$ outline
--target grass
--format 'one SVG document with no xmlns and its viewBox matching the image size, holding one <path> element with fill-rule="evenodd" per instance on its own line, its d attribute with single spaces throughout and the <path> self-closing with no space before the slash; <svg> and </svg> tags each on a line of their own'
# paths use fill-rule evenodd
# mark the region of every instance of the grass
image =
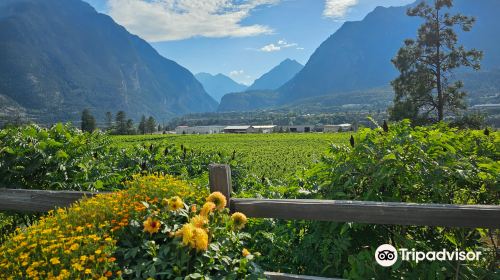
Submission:
<svg viewBox="0 0 500 280">
<path fill-rule="evenodd" d="M 290 133 L 280 134 L 222 134 L 200 135 L 147 135 L 113 136 L 114 145 L 125 148 L 139 144 L 171 143 L 179 146 L 183 145 L 189 149 L 230 154 L 235 152 L 236 158 L 248 165 L 250 170 L 255 176 L 276 179 L 283 178 L 300 170 L 308 167 L 319 159 L 328 150 L 330 143 L 347 144 L 351 133 Z"/>
</svg>

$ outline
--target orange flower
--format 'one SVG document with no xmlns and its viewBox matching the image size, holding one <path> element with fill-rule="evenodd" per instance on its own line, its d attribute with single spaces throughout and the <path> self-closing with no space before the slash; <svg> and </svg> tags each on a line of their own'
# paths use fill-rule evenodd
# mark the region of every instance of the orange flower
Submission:
<svg viewBox="0 0 500 280">
<path fill-rule="evenodd" d="M 161 224 L 161 222 L 153 219 L 150 217 L 148 217 L 146 221 L 145 220 L 143 224 L 144 226 L 144 231 L 148 232 L 151 234 L 158 232 L 160 228 Z"/>
</svg>

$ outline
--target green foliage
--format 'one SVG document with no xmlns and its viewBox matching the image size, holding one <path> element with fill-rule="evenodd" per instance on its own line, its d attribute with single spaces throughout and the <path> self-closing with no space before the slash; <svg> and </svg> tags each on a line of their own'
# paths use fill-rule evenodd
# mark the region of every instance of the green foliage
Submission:
<svg viewBox="0 0 500 280">
<path fill-rule="evenodd" d="M 327 151 L 329 143 L 335 143 L 339 144 L 346 143 L 350 134 L 346 133 L 306 133 L 302 134 L 258 134 L 236 135 L 221 134 L 203 135 L 176 135 L 132 136 L 112 136 L 114 146 L 127 149 L 142 143 L 152 144 L 156 146 L 165 142 L 173 144 L 177 147 L 187 147 L 193 153 L 204 153 L 216 156 L 220 155 L 235 159 L 240 167 L 245 167 L 247 175 L 261 181 L 262 177 L 277 182 L 284 182 L 291 175 L 306 168 L 315 162 L 319 161 L 323 153 Z"/>
<path fill-rule="evenodd" d="M 84 109 L 82 113 L 81 122 L 81 129 L 82 131 L 91 133 L 92 132 L 96 129 L 96 121 L 94 117 L 88 109 Z"/>
<path fill-rule="evenodd" d="M 123 279 L 145 279 L 149 277 L 156 279 L 265 279 L 261 270 L 254 262 L 254 255 L 247 251 L 248 255 L 243 253 L 245 242 L 249 240 L 251 236 L 234 228 L 227 208 L 221 211 L 217 210 L 206 216 L 200 215 L 195 207 L 191 209 L 184 203 L 180 209 L 171 210 L 168 205 L 160 203 L 144 203 L 146 210 L 132 219 L 129 226 L 119 233 L 120 238 L 116 255 L 121 266 L 126 268 L 123 275 Z M 142 221 L 159 224 L 158 231 L 153 233 L 146 232 Z M 198 248 L 191 248 L 189 243 L 197 244 Z M 191 234 L 194 229 L 198 234 Z M 188 204 L 195 201 L 184 201 Z"/>
<path fill-rule="evenodd" d="M 323 158 L 322 162 L 306 172 L 304 188 L 311 194 L 302 193 L 301 198 L 436 203 L 465 204 L 500 204 L 500 154 L 499 150 L 500 138 L 498 133 L 492 133 L 488 136 L 481 131 L 457 130 L 442 124 L 431 127 L 412 127 L 408 121 L 388 126 L 388 133 L 381 128 L 360 130 L 356 135 L 354 148 L 343 145 L 332 145 L 330 153 Z M 266 253 L 265 269 L 281 269 L 300 273 L 360 279 L 419 278 L 443 279 L 458 276 L 465 279 L 492 276 L 497 268 L 498 257 L 492 244 L 485 241 L 494 240 L 495 232 L 483 229 L 464 229 L 433 227 L 393 226 L 362 224 L 295 221 L 267 221 L 255 226 L 253 230 L 268 233 L 256 234 L 255 249 Z M 376 248 L 386 242 L 396 247 L 413 248 L 424 250 L 477 250 L 483 253 L 481 262 L 422 262 L 417 264 L 409 262 L 400 263 L 388 270 L 375 263 L 373 256 Z M 267 254 L 269 248 L 275 248 L 273 253 Z"/>
<path fill-rule="evenodd" d="M 474 18 L 458 14 L 452 15 L 444 10 L 453 7 L 453 0 L 436 0 L 432 5 L 422 2 L 408 10 L 407 14 L 412 17 L 417 16 L 423 18 L 425 21 L 418 30 L 418 36 L 417 40 L 408 39 L 392 61 L 401 74 L 392 83 L 395 93 L 394 106 L 391 110 L 391 119 L 398 120 L 409 118 L 415 120 L 422 118 L 428 121 L 443 121 L 445 111 L 456 112 L 460 109 L 465 109 L 463 85 L 462 81 L 449 81 L 453 70 L 460 67 L 470 67 L 476 70 L 480 69 L 480 62 L 483 53 L 474 49 L 467 50 L 462 46 L 457 45 L 458 40 L 454 27 L 459 26 L 464 33 L 470 31 L 474 22 Z"/>
<path fill-rule="evenodd" d="M 122 177 L 120 169 L 106 163 L 114 162 L 113 155 L 108 153 L 109 138 L 99 132 L 83 133 L 68 125 L 58 124 L 48 129 L 44 129 L 35 125 L 29 125 L 24 127 L 7 129 L 0 131 L 0 185 L 10 188 L 69 190 L 97 190 L 120 182 Z"/>
<path fill-rule="evenodd" d="M 36 125 L 0 130 L 0 185 L 9 188 L 97 191 L 115 189 L 122 182 L 135 174 L 143 172 L 161 172 L 188 178 L 202 177 L 207 171 L 208 164 L 215 162 L 222 163 L 229 163 L 231 158 L 223 154 L 215 154 L 191 151 L 186 148 L 180 149 L 172 145 L 159 141 L 154 144 L 132 145 L 125 149 L 111 146 L 111 139 L 106 135 L 96 131 L 92 133 L 84 133 L 68 125 L 58 124 L 48 129 L 42 128 Z"/>
</svg>

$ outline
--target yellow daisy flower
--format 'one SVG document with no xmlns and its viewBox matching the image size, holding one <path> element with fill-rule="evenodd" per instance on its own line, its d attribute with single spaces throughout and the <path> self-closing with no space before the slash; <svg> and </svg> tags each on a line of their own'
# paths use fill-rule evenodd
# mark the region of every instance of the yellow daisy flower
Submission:
<svg viewBox="0 0 500 280">
<path fill-rule="evenodd" d="M 208 216 L 216 207 L 216 205 L 212 202 L 206 202 L 203 206 L 201 212 L 200 210 L 200 215 L 204 216 Z"/>
<path fill-rule="evenodd" d="M 143 224 L 144 226 L 144 231 L 148 232 L 151 234 L 158 232 L 160 228 L 161 224 L 161 222 L 153 219 L 150 217 L 148 217 L 146 221 L 145 220 Z"/>
<path fill-rule="evenodd" d="M 224 209 L 226 207 L 227 203 L 226 197 L 220 192 L 214 192 L 210 194 L 207 199 L 207 202 L 211 202 L 215 204 L 217 209 L 220 210 Z"/>
<path fill-rule="evenodd" d="M 191 222 L 191 224 L 198 228 L 204 228 L 204 227 L 208 222 L 207 218 L 205 216 L 199 215 L 197 215 L 193 217 L 190 222 Z"/>
<path fill-rule="evenodd" d="M 239 212 L 234 212 L 236 213 L 232 214 L 231 219 L 233 222 L 233 224 L 234 228 L 239 229 L 245 228 L 244 227 L 247 222 L 247 218 L 244 214 Z"/>
<path fill-rule="evenodd" d="M 184 204 L 181 198 L 177 196 L 173 196 L 175 197 L 170 198 L 168 202 L 168 206 L 169 210 L 174 211 L 176 211 L 180 209 L 184 206 Z"/>
</svg>

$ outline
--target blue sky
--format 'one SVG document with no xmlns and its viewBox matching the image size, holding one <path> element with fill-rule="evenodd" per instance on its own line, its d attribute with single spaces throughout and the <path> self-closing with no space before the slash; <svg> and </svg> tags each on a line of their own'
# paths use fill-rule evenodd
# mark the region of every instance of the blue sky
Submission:
<svg viewBox="0 0 500 280">
<path fill-rule="evenodd" d="M 249 84 L 286 58 L 295 59 L 304 65 L 315 49 L 341 26 L 344 21 L 360 20 L 377 6 L 399 6 L 409 4 L 415 0 L 86 0 L 100 12 L 110 15 L 115 21 L 124 26 L 132 33 L 138 35 L 149 42 L 164 56 L 175 61 L 193 72 L 223 73 L 242 83 Z"/>
</svg>

